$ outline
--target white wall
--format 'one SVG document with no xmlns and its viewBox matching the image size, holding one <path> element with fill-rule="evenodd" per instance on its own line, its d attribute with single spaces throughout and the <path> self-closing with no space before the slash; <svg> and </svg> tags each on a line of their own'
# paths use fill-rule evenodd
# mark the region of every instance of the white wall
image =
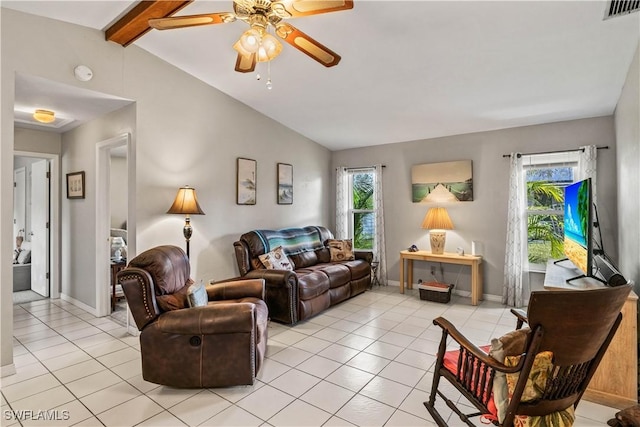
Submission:
<svg viewBox="0 0 640 427">
<path fill-rule="evenodd" d="M 124 133 L 136 134 L 136 105 L 132 104 L 84 124 L 62 135 L 62 155 L 61 166 L 63 178 L 67 173 L 85 171 L 85 199 L 66 199 L 66 181 L 63 185 L 61 209 L 61 225 L 62 231 L 61 248 L 61 293 L 94 308 L 96 296 L 95 287 L 95 249 L 97 244 L 95 226 L 97 196 L 96 191 L 96 144 Z M 133 144 L 137 143 L 133 137 Z"/>
<path fill-rule="evenodd" d="M 39 152 L 37 153 L 57 154 L 61 154 L 61 135 L 57 133 L 41 131 L 32 129 L 20 128 L 16 127 L 14 130 L 15 146 L 15 151 Z"/>
<path fill-rule="evenodd" d="M 618 217 L 620 234 L 619 241 L 619 267 L 622 273 L 626 278 L 634 280 L 636 284 L 636 294 L 640 289 L 640 144 L 640 46 L 636 52 L 628 73 L 626 81 L 615 111 L 615 128 L 617 143 L 617 165 Z"/>
<path fill-rule="evenodd" d="M 506 238 L 507 198 L 509 160 L 502 155 L 518 151 L 525 153 L 577 148 L 584 145 L 610 146 L 609 150 L 598 150 L 598 189 L 599 211 L 607 252 L 616 259 L 617 235 L 615 145 L 612 116 L 516 128 L 340 151 L 334 152 L 332 166 L 358 167 L 380 163 L 386 164 L 383 175 L 387 264 L 389 280 L 398 282 L 399 278 L 399 251 L 415 244 L 421 249 L 429 249 L 428 232 L 419 227 L 430 204 L 411 203 L 411 165 L 471 159 L 473 170 L 474 201 L 448 205 L 447 209 L 456 229 L 447 231 L 446 252 L 455 252 L 458 246 L 470 253 L 472 239 L 481 242 L 484 249 L 484 293 L 498 297 L 502 295 L 504 253 Z M 445 281 L 455 283 L 459 270 L 460 274 L 457 290 L 470 292 L 470 273 L 468 268 L 445 266 Z M 414 263 L 414 281 L 430 279 L 428 263 Z M 541 277 L 532 277 L 532 288 L 541 281 Z"/>
<path fill-rule="evenodd" d="M 313 224 L 329 225 L 330 152 L 325 148 L 279 124 L 135 46 L 124 48 L 105 41 L 102 32 L 9 10 L 1 9 L 1 128 L 0 195 L 3 200 L 11 200 L 13 133 L 14 74 L 19 72 L 134 100 L 135 120 L 117 115 L 96 120 L 64 135 L 62 145 L 62 175 L 72 171 L 86 170 L 87 199 L 62 201 L 62 292 L 90 306 L 95 306 L 94 274 L 95 262 L 95 144 L 131 128 L 135 152 L 136 179 L 135 196 L 138 252 L 160 244 L 184 245 L 182 230 L 185 218 L 166 214 L 179 186 L 189 184 L 196 188 L 200 204 L 206 215 L 192 217 L 194 232 L 191 245 L 192 275 L 196 280 L 221 279 L 238 275 L 232 244 L 243 232 L 256 228 L 272 228 Z M 12 364 L 11 238 L 0 238 L 1 317 L 0 366 Z M 246 157 L 258 160 L 257 206 L 240 206 L 235 203 L 236 157 Z M 277 205 L 276 165 L 280 161 L 294 166 L 294 205 Z M 0 213 L 1 236 L 11 236 L 12 206 L 3 203 Z M 91 66 L 95 76 L 90 82 L 80 83 L 74 79 L 72 69 L 80 63 Z"/>
</svg>

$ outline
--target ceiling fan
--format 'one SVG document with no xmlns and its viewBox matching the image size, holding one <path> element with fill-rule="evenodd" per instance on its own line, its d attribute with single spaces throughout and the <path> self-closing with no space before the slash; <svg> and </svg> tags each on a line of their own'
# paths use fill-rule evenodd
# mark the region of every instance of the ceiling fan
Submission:
<svg viewBox="0 0 640 427">
<path fill-rule="evenodd" d="M 254 71 L 257 62 L 270 61 L 280 54 L 282 46 L 278 40 L 268 32 L 271 27 L 275 30 L 275 34 L 289 44 L 325 66 L 330 67 L 337 65 L 341 57 L 337 54 L 284 20 L 291 18 L 301 17 L 349 9 L 353 9 L 353 0 L 233 0 L 233 12 L 223 12 L 162 18 L 150 19 L 149 26 L 159 30 L 173 29 L 205 25 L 228 23 L 238 20 L 246 22 L 250 27 L 233 46 L 238 53 L 235 67 L 235 71 L 245 73 Z"/>
</svg>

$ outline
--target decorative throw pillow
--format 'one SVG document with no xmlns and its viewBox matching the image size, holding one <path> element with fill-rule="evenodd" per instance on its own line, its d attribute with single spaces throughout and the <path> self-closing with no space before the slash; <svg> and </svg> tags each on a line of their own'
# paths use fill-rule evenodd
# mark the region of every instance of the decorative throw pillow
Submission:
<svg viewBox="0 0 640 427">
<path fill-rule="evenodd" d="M 31 250 L 22 250 L 19 254 L 17 258 L 17 263 L 20 264 L 27 264 L 31 262 Z"/>
<path fill-rule="evenodd" d="M 553 367 L 553 353 L 549 351 L 544 351 L 537 354 L 535 358 L 521 398 L 521 402 L 527 402 L 536 400 L 542 397 L 542 392 L 545 388 L 548 376 Z M 512 395 L 519 377 L 519 373 L 506 375 L 509 395 Z M 521 356 L 505 356 L 505 365 L 512 367 L 518 364 Z"/>
<path fill-rule="evenodd" d="M 344 240 L 332 239 L 327 239 L 327 245 L 329 248 L 331 258 L 331 262 L 336 262 L 343 261 L 354 260 L 355 258 L 353 251 L 352 240 L 348 239 Z"/>
<path fill-rule="evenodd" d="M 286 255 L 282 247 L 283 246 L 279 246 L 272 251 L 265 254 L 258 256 L 263 265 L 268 269 L 287 270 L 291 271 L 295 269 L 292 264 Z"/>
<path fill-rule="evenodd" d="M 530 328 L 522 328 L 524 329 L 515 330 L 506 334 L 499 338 L 495 338 L 491 340 L 491 346 L 489 355 L 501 363 L 505 363 L 505 357 L 521 355 L 525 348 L 526 341 Z M 493 384 L 493 396 L 499 422 L 503 422 L 506 411 L 509 401 L 509 395 L 505 373 L 496 371 Z"/>
<path fill-rule="evenodd" d="M 206 306 L 208 303 L 208 298 L 205 286 L 201 283 L 193 284 L 189 286 L 187 291 L 188 303 L 190 307 L 197 307 Z"/>
<path fill-rule="evenodd" d="M 537 400 L 541 397 L 548 378 L 554 368 L 553 361 L 553 353 L 549 351 L 544 351 L 537 354 L 535 358 L 521 398 L 521 402 L 528 402 Z M 514 424 L 522 427 L 549 426 L 568 427 L 573 425 L 575 418 L 573 405 L 570 405 L 568 408 L 542 416 L 535 416 L 517 415 Z M 519 377 L 519 373 L 505 375 L 506 377 L 508 386 L 509 396 L 512 395 Z M 510 366 L 516 366 L 519 362 L 521 356 L 505 356 L 505 365 Z"/>
</svg>

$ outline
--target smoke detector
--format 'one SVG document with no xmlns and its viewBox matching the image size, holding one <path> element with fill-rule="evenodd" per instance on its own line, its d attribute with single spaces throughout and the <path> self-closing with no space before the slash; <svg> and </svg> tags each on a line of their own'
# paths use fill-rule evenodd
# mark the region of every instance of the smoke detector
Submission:
<svg viewBox="0 0 640 427">
<path fill-rule="evenodd" d="M 93 76 L 93 74 L 92 70 L 88 67 L 84 65 L 79 65 L 74 68 L 74 74 L 77 80 L 84 82 L 91 80 Z"/>
</svg>

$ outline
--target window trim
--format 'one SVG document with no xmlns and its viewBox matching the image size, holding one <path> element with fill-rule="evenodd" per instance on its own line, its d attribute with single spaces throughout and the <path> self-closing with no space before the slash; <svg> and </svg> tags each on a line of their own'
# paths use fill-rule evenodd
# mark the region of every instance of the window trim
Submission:
<svg viewBox="0 0 640 427">
<path fill-rule="evenodd" d="M 348 194 L 347 201 L 348 205 L 347 214 L 348 219 L 347 222 L 347 230 L 349 237 L 353 243 L 353 250 L 356 250 L 360 252 L 373 252 L 376 242 L 375 243 L 376 234 L 374 231 L 373 238 L 374 240 L 372 249 L 364 248 L 357 248 L 355 245 L 354 215 L 360 213 L 372 213 L 375 219 L 377 215 L 374 202 L 372 209 L 354 209 L 353 206 L 354 202 L 353 197 L 354 176 L 357 174 L 368 173 L 372 175 L 375 182 L 376 169 L 373 167 L 363 167 L 361 168 L 347 169 L 348 177 Z M 375 183 L 373 188 L 373 196 L 375 201 Z"/>
</svg>

